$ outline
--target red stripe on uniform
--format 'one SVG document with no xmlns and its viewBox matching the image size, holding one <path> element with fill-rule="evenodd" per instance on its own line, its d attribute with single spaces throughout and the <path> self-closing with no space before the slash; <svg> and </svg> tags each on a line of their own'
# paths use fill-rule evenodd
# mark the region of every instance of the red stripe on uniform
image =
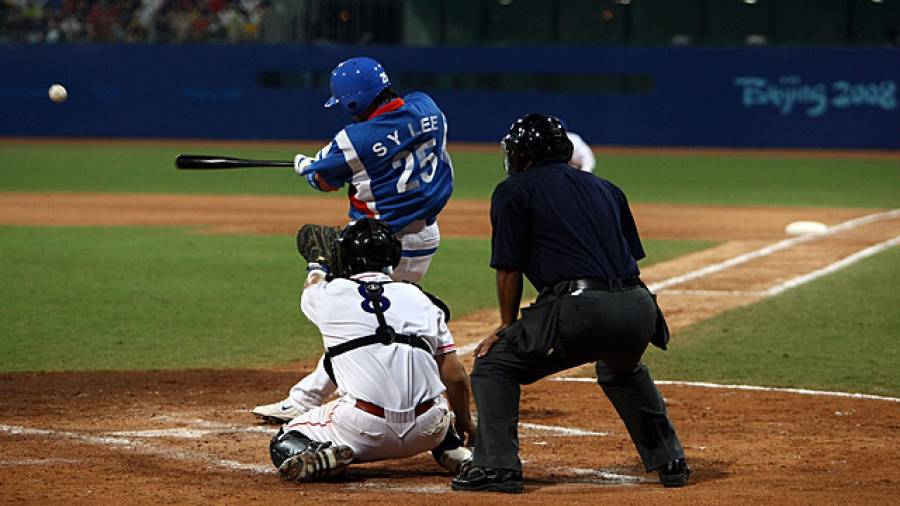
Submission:
<svg viewBox="0 0 900 506">
<path fill-rule="evenodd" d="M 369 217 L 375 217 L 375 214 L 371 210 L 366 203 L 355 197 L 352 194 L 349 198 L 351 206 L 363 212 Z"/>
<path fill-rule="evenodd" d="M 382 114 L 396 110 L 405 105 L 405 103 L 402 98 L 397 98 L 381 106 L 374 111 L 367 119 L 370 120 Z"/>
<path fill-rule="evenodd" d="M 297 426 L 304 425 L 324 427 L 328 425 L 332 422 L 333 414 L 333 408 L 328 414 L 327 419 L 323 422 L 305 422 L 289 423 L 286 425 L 290 428 Z"/>
</svg>

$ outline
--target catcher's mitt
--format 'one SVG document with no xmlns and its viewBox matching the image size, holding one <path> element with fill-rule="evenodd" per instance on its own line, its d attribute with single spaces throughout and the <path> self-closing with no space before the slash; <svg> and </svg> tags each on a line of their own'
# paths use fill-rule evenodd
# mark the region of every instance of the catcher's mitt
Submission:
<svg viewBox="0 0 900 506">
<path fill-rule="evenodd" d="M 317 263 L 328 266 L 334 266 L 334 261 L 332 254 L 334 244 L 340 234 L 340 228 L 314 224 L 305 224 L 298 231 L 296 240 L 298 253 L 309 263 Z"/>
</svg>

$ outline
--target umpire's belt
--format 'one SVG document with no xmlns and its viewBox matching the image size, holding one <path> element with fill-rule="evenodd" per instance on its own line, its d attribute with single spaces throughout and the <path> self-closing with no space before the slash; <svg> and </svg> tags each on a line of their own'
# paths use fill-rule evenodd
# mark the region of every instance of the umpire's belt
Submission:
<svg viewBox="0 0 900 506">
<path fill-rule="evenodd" d="M 637 276 L 632 278 L 618 279 L 588 278 L 567 281 L 566 291 L 573 292 L 578 290 L 617 291 L 632 287 L 641 286 L 642 282 Z"/>
<path fill-rule="evenodd" d="M 381 418 L 385 418 L 385 409 L 382 407 L 373 403 L 364 400 L 358 399 L 355 402 L 355 407 L 361 410 Z M 418 404 L 414 409 L 415 416 L 417 417 L 428 411 L 435 403 L 434 399 L 431 399 Z"/>
</svg>

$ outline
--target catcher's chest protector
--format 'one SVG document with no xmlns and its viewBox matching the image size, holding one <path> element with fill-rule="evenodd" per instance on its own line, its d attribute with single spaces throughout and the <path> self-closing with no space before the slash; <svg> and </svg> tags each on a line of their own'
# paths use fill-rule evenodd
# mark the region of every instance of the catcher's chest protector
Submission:
<svg viewBox="0 0 900 506">
<path fill-rule="evenodd" d="M 324 355 L 323 364 L 325 370 L 334 384 L 337 385 L 331 361 L 333 357 L 361 347 L 377 344 L 388 345 L 396 343 L 403 344 L 426 351 L 432 358 L 434 352 L 425 340 L 419 336 L 413 335 L 397 334 L 393 328 L 387 324 L 382 306 L 382 295 L 384 290 L 383 285 L 387 282 L 363 282 L 354 280 L 364 288 L 368 305 L 372 307 L 379 324 L 375 334 L 345 342 L 327 349 Z"/>
</svg>

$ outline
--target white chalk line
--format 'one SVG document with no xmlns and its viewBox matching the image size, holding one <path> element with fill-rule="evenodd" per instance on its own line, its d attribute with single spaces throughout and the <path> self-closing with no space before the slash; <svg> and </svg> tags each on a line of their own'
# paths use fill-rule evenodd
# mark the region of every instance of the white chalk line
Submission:
<svg viewBox="0 0 900 506">
<path fill-rule="evenodd" d="M 899 398 L 869 394 L 833 391 L 825 391 L 799 388 L 773 387 L 733 384 L 721 384 L 706 382 L 657 380 L 656 385 L 665 385 L 684 386 L 715 389 L 732 389 L 736 390 L 769 392 L 790 393 L 802 395 L 835 397 L 868 400 L 874 400 L 892 402 L 900 402 Z M 552 377 L 548 381 L 565 382 L 581 382 L 596 383 L 596 378 L 584 377 Z"/>
<path fill-rule="evenodd" d="M 152 418 L 157 420 L 195 426 L 210 430 L 211 433 L 256 433 L 273 435 L 278 431 L 278 427 L 259 425 L 238 425 L 209 421 L 204 419 L 169 415 L 159 415 Z M 247 413 L 247 410 L 240 410 L 239 413 Z"/>
<path fill-rule="evenodd" d="M 187 450 L 176 450 L 160 448 L 133 439 L 120 436 L 97 435 L 68 431 L 34 428 L 20 426 L 0 425 L 0 431 L 13 435 L 38 436 L 48 436 L 54 438 L 62 438 L 71 439 L 82 443 L 115 448 L 126 448 L 132 453 L 167 458 L 173 460 L 200 462 L 210 467 L 263 474 L 272 474 L 276 471 L 270 466 L 244 463 L 228 459 L 221 458 L 202 452 Z"/>
<path fill-rule="evenodd" d="M 165 449 L 152 446 L 135 439 L 163 437 L 188 439 L 223 433 L 271 433 L 278 429 L 266 427 L 229 425 L 196 418 L 188 419 L 181 417 L 164 415 L 154 418 L 163 420 L 192 423 L 204 428 L 179 427 L 175 428 L 120 431 L 98 435 L 77 432 L 9 425 L 0 425 L 0 431 L 11 435 L 40 436 L 71 439 L 82 443 L 102 446 L 112 449 L 121 448 L 133 453 L 158 457 L 172 460 L 202 462 L 211 467 L 260 474 L 275 474 L 275 469 L 269 466 L 250 464 L 221 458 L 199 451 Z M 376 489 L 397 492 L 426 493 L 443 493 L 450 489 L 446 486 L 406 486 L 380 483 L 350 484 L 349 489 Z M 523 429 L 566 436 L 605 436 L 609 434 L 571 427 L 538 424 L 520 423 Z M 31 465 L 48 465 L 54 463 L 78 462 L 65 459 L 22 459 L 15 461 L 0 461 L 0 466 Z M 639 479 L 635 477 L 618 479 L 613 475 L 604 475 L 602 471 L 597 471 L 600 481 L 592 480 L 591 484 L 629 483 Z M 578 477 L 584 477 L 588 471 L 578 468 L 556 468 L 560 471 L 568 471 Z"/>
<path fill-rule="evenodd" d="M 765 291 L 765 296 L 774 296 L 796 287 L 847 267 L 862 260 L 894 246 L 900 243 L 900 235 L 891 239 L 863 249 L 825 267 L 794 278 L 778 285 L 773 286 Z"/>
<path fill-rule="evenodd" d="M 171 428 L 165 429 L 156 429 L 123 431 L 119 431 L 107 433 L 107 435 L 118 437 L 157 438 L 196 439 L 230 433 L 241 433 L 254 432 L 256 431 L 245 430 L 223 429 L 225 430 L 207 429 Z"/>
<path fill-rule="evenodd" d="M 409 486 L 399 485 L 387 482 L 360 482 L 347 484 L 344 488 L 351 491 L 367 491 L 386 492 L 409 493 L 440 494 L 451 492 L 449 483 L 442 485 L 418 486 Z M 449 475 L 447 481 L 449 482 Z"/>
<path fill-rule="evenodd" d="M 664 290 L 665 295 L 688 296 L 700 296 L 771 297 L 838 271 L 883 251 L 900 244 L 900 235 L 893 238 L 863 249 L 824 267 L 782 282 L 764 290 L 752 291 L 728 290 L 690 290 L 668 289 Z"/>
<path fill-rule="evenodd" d="M 580 477 L 585 477 L 596 478 L 600 484 L 632 485 L 638 483 L 655 482 L 658 480 L 648 478 L 644 476 L 639 476 L 624 474 L 610 470 L 604 469 L 578 468 L 570 468 L 564 467 L 562 468 L 553 468 L 550 470 L 557 470 L 574 474 Z"/>
<path fill-rule="evenodd" d="M 609 436 L 609 433 L 605 432 L 597 432 L 585 429 L 569 427 L 535 424 L 534 423 L 524 423 L 519 423 L 519 427 L 528 430 L 568 436 L 583 436 L 600 437 Z"/>
<path fill-rule="evenodd" d="M 20 458 L 18 459 L 8 459 L 0 460 L 0 467 L 36 466 L 66 465 L 71 464 L 77 464 L 81 462 L 81 460 L 75 459 L 53 458 L 42 458 L 38 459 L 34 458 Z"/>
<path fill-rule="evenodd" d="M 732 258 L 724 261 L 708 265 L 702 268 L 649 285 L 650 291 L 659 292 L 670 287 L 725 270 L 794 246 L 832 235 L 864 225 L 882 220 L 900 217 L 900 209 L 895 209 L 890 211 L 873 214 L 854 219 L 829 227 L 824 232 L 803 235 L 780 241 L 776 243 Z"/>
</svg>

